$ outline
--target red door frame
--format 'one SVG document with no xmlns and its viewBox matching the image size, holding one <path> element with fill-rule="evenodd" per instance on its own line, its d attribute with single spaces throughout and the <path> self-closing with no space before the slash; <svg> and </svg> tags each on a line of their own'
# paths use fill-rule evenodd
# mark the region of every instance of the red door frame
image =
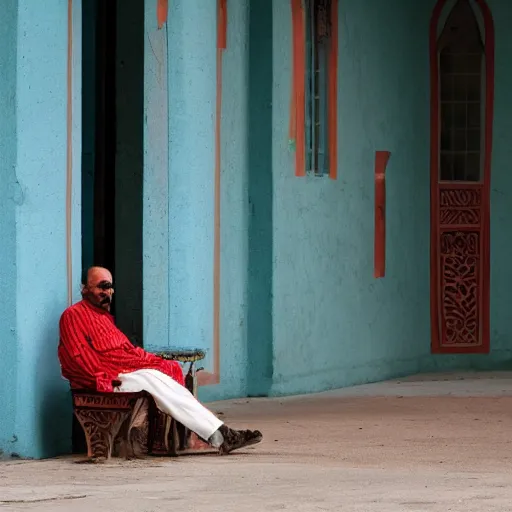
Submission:
<svg viewBox="0 0 512 512">
<path fill-rule="evenodd" d="M 490 195 L 494 89 L 494 68 L 495 38 L 492 14 L 485 0 L 475 0 L 480 10 L 484 21 L 485 37 L 486 87 L 484 137 L 485 145 L 484 152 L 483 179 L 479 187 L 481 191 L 480 252 L 480 344 L 472 346 L 443 346 L 440 336 L 440 264 L 440 209 L 439 192 L 440 188 L 439 173 L 439 149 L 440 131 L 439 108 L 439 70 L 437 40 L 438 42 L 438 26 L 441 15 L 448 0 L 437 0 L 430 22 L 430 66 L 431 88 L 431 217 L 431 345 L 432 353 L 488 353 L 490 349 Z M 458 188 L 465 188 L 463 184 Z"/>
</svg>

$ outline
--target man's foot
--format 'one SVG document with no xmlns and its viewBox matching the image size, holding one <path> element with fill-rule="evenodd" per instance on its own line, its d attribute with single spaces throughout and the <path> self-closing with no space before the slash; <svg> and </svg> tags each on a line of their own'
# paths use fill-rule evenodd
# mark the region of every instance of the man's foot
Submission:
<svg viewBox="0 0 512 512">
<path fill-rule="evenodd" d="M 225 425 L 223 425 L 218 429 L 222 435 L 224 440 L 219 449 L 220 454 L 224 455 L 241 448 L 259 443 L 262 439 L 262 433 L 257 430 L 252 431 L 250 430 L 237 430 L 231 429 Z"/>
</svg>

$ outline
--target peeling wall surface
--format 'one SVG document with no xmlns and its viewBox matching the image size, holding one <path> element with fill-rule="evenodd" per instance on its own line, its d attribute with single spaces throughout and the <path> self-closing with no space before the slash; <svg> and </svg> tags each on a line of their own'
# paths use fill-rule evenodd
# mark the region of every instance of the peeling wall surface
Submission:
<svg viewBox="0 0 512 512">
<path fill-rule="evenodd" d="M 294 176 L 295 157 L 288 144 L 292 66 L 292 26 L 289 0 L 228 1 L 227 48 L 223 51 L 220 196 L 220 383 L 201 387 L 200 398 L 205 401 L 236 397 L 307 393 L 427 371 L 461 369 L 504 369 L 512 364 L 512 325 L 508 320 L 512 244 L 507 230 L 512 191 L 509 168 L 512 126 L 510 107 L 512 42 L 508 28 L 512 5 L 506 0 L 489 0 L 496 28 L 496 78 L 491 200 L 491 351 L 490 355 L 432 356 L 430 346 L 430 143 L 429 22 L 435 0 L 347 0 L 339 2 L 338 118 L 338 179 Z M 59 316 L 67 305 L 66 226 L 67 3 L 60 0 L 4 0 L 0 32 L 0 283 L 4 292 L 0 306 L 0 456 L 42 457 L 70 451 L 71 416 L 68 385 L 61 379 L 56 355 Z M 143 217 L 143 329 L 145 348 L 198 347 L 206 349 L 205 369 L 214 367 L 215 107 L 217 92 L 216 38 L 217 0 L 176 0 L 169 3 L 168 22 L 158 31 L 155 0 L 145 0 L 144 63 L 144 169 L 142 193 Z M 71 241 L 74 285 L 79 282 L 81 244 L 80 209 L 80 1 L 74 0 L 73 121 L 73 199 Z M 374 232 L 374 156 L 376 150 L 392 152 L 386 172 L 386 277 L 373 278 Z"/>
</svg>

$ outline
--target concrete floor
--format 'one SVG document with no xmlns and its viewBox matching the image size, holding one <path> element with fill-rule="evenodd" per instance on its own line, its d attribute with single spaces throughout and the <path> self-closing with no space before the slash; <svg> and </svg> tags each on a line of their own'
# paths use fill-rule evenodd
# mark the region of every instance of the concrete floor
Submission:
<svg viewBox="0 0 512 512">
<path fill-rule="evenodd" d="M 242 453 L 225 457 L 203 456 L 135 461 L 120 461 L 98 466 L 78 464 L 70 458 L 38 462 L 17 461 L 0 463 L 0 511 L 30 511 L 117 512 L 192 511 L 253 512 L 279 510 L 308 511 L 334 510 L 361 512 L 394 512 L 411 511 L 511 512 L 512 505 L 512 373 L 425 376 L 334 391 L 317 395 L 279 399 L 240 400 L 210 404 L 232 426 L 261 428 L 265 442 Z"/>
</svg>

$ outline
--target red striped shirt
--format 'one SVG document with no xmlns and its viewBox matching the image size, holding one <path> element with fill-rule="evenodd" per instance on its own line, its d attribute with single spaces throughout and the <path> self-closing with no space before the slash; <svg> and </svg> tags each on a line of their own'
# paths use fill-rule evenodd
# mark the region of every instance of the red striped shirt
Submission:
<svg viewBox="0 0 512 512">
<path fill-rule="evenodd" d="M 69 380 L 72 389 L 92 389 L 104 392 L 113 392 L 112 382 L 122 373 L 128 373 L 141 369 L 153 369 L 161 371 L 180 383 L 184 383 L 183 373 L 180 364 L 174 361 L 166 361 L 135 346 L 128 339 L 115 325 L 113 317 L 106 311 L 91 304 L 85 299 L 68 308 L 62 315 L 60 321 L 60 340 L 58 351 L 63 377 Z"/>
</svg>

